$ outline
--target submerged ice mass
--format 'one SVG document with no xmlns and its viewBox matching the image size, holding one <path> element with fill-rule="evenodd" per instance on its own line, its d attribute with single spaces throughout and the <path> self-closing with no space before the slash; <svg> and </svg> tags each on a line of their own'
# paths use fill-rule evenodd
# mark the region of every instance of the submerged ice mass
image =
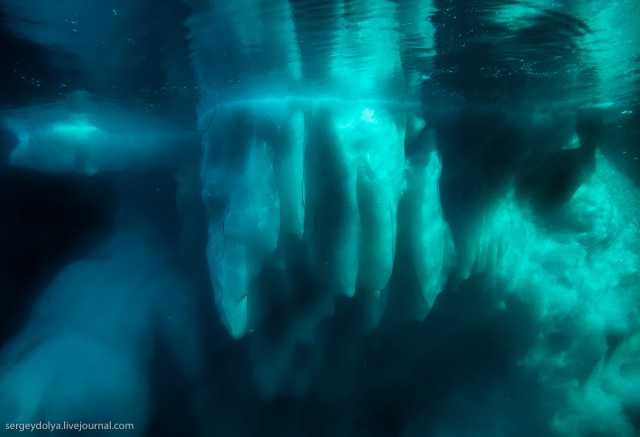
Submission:
<svg viewBox="0 0 640 437">
<path fill-rule="evenodd" d="M 368 310 L 372 326 L 376 325 L 384 313 L 387 286 L 393 269 L 398 221 L 409 222 L 412 250 L 424 298 L 428 308 L 442 288 L 453 249 L 448 229 L 438 205 L 438 177 L 441 165 L 428 136 L 421 131 L 428 129 L 410 110 L 385 107 L 383 102 L 362 103 L 327 99 L 282 98 L 240 102 L 217 106 L 207 117 L 209 128 L 204 141 L 202 168 L 203 197 L 209 216 L 209 242 L 207 252 L 215 295 L 225 324 L 233 336 L 241 338 L 251 327 L 251 302 L 259 292 L 256 279 L 262 267 L 283 241 L 293 238 L 304 241 L 313 263 L 313 277 L 327 295 L 365 293 L 369 295 Z M 411 191 L 411 217 L 398 217 L 398 202 L 407 189 Z M 406 146 L 418 151 L 422 159 L 416 157 L 410 164 L 404 155 Z M 416 133 L 410 124 L 422 126 Z"/>
<path fill-rule="evenodd" d="M 112 229 L 100 236 L 105 241 L 43 280 L 27 320 L 0 352 L 0 422 L 87 421 L 136 422 L 136 435 L 154 435 L 173 408 L 180 428 L 189 419 L 197 435 L 317 434 L 322 435 L 512 435 L 531 428 L 531 435 L 636 435 L 640 425 L 640 252 L 640 199 L 636 179 L 620 170 L 612 142 L 622 125 L 616 111 L 631 117 L 634 112 L 616 101 L 616 71 L 632 57 L 629 46 L 606 52 L 603 41 L 621 35 L 630 42 L 637 26 L 627 21 L 614 29 L 602 23 L 638 9 L 628 0 L 600 5 L 536 0 L 521 2 L 392 1 L 175 0 L 164 13 L 151 1 L 86 4 L 79 0 L 38 8 L 37 2 L 1 0 L 11 32 L 54 51 L 51 64 L 70 63 L 92 84 L 53 103 L 2 110 L 0 146 L 8 146 L 8 169 L 63 177 L 104 178 L 115 199 Z M 192 81 L 195 97 L 184 112 L 184 85 L 161 106 L 116 97 L 139 84 L 126 84 L 131 60 L 157 56 L 163 90 Z M 144 44 L 147 29 L 164 35 L 161 45 Z M 189 74 L 175 58 L 175 47 L 188 54 Z M 39 240 L 30 235 L 17 240 L 17 248 Z M 126 39 L 115 33 L 136 27 Z M 22 219 L 7 215 L 8 226 Z M 140 25 L 148 12 L 152 24 Z"/>
<path fill-rule="evenodd" d="M 251 14 L 239 12 L 238 7 L 213 2 L 197 5 L 191 21 L 194 58 L 201 88 L 205 91 L 200 113 L 201 125 L 206 127 L 201 166 L 203 197 L 209 216 L 209 241 L 207 253 L 215 296 L 225 325 L 234 337 L 241 337 L 256 324 L 252 301 L 261 301 L 257 276 L 282 243 L 294 238 L 302 241 L 311 258 L 313 279 L 327 296 L 364 294 L 370 326 L 375 327 L 384 314 L 388 285 L 393 270 L 398 223 L 410 222 L 412 250 L 426 308 L 430 307 L 444 284 L 453 248 L 447 227 L 438 204 L 439 161 L 426 131 L 433 128 L 423 120 L 414 95 L 418 84 L 417 73 L 402 68 L 409 58 L 399 47 L 404 36 L 420 39 L 425 46 L 433 45 L 433 28 L 427 24 L 399 29 L 394 14 L 429 13 L 430 5 L 420 6 L 416 2 L 394 5 L 383 1 L 365 5 L 336 2 L 325 9 L 334 19 L 325 21 L 322 42 L 316 45 L 311 25 L 302 15 L 308 5 L 284 2 L 274 6 L 246 0 L 241 6 Z M 408 189 L 413 207 L 425 202 L 412 217 L 398 217 L 398 203 Z M 231 46 L 209 45 L 206 41 L 224 37 Z M 318 322 L 333 310 L 325 308 L 315 316 Z M 405 156 L 408 149 L 417 152 L 414 158 Z M 215 69 L 218 62 L 224 62 L 229 68 Z M 229 73 L 240 70 L 238 77 Z"/>
</svg>

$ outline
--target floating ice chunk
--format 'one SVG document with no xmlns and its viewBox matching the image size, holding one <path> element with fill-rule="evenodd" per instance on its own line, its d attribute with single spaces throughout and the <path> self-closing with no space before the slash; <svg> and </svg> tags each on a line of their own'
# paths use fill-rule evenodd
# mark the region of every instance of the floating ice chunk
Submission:
<svg viewBox="0 0 640 437">
<path fill-rule="evenodd" d="M 393 108 L 383 102 L 356 102 L 331 99 L 287 98 L 235 102 L 218 106 L 208 114 L 202 166 L 203 199 L 209 215 L 208 263 L 217 304 L 225 325 L 234 337 L 243 337 L 261 311 L 252 305 L 253 298 L 270 299 L 259 291 L 258 276 L 267 261 L 283 271 L 290 268 L 283 241 L 298 238 L 308 251 L 314 279 L 330 301 L 337 293 L 351 297 L 360 292 L 371 327 L 376 326 L 385 311 L 388 286 L 394 264 L 398 226 L 398 204 L 405 191 L 407 171 L 411 188 L 408 195 L 411 206 L 409 225 L 412 238 L 412 252 L 425 301 L 431 305 L 448 275 L 453 248 L 448 227 L 443 218 L 438 189 L 441 164 L 434 150 L 433 139 L 424 134 L 424 122 L 401 107 Z M 405 155 L 408 140 L 423 159 L 417 159 L 408 170 Z M 314 320 L 305 331 L 307 339 L 313 335 Z M 301 293 L 305 291 L 294 289 L 289 293 Z"/>
<path fill-rule="evenodd" d="M 18 138 L 18 144 L 9 157 L 10 164 L 42 171 L 58 173 L 71 172 L 90 175 L 100 171 L 112 171 L 132 168 L 141 169 L 163 167 L 174 167 L 196 150 L 200 140 L 199 134 L 170 124 L 165 120 L 142 109 L 121 107 L 92 97 L 84 93 L 74 93 L 67 102 L 42 106 L 27 107 L 10 111 L 3 116 L 2 124 Z"/>
<path fill-rule="evenodd" d="M 248 303 L 252 281 L 259 272 L 263 262 L 276 249 L 280 228 L 280 200 L 275 184 L 272 146 L 266 141 L 265 131 L 255 124 L 254 108 L 221 108 L 215 115 L 205 143 L 202 167 L 203 200 L 209 214 L 209 240 L 207 248 L 207 256 L 216 299 L 224 324 L 234 337 L 242 337 L 248 329 Z"/>
</svg>

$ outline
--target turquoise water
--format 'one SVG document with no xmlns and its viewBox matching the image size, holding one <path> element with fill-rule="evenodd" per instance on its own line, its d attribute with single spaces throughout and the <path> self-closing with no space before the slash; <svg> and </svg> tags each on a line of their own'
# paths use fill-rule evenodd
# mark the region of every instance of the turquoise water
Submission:
<svg viewBox="0 0 640 437">
<path fill-rule="evenodd" d="M 640 433 L 640 245 L 639 91 L 640 5 L 636 1 L 474 0 L 391 1 L 167 0 L 41 2 L 0 0 L 2 32 L 0 163 L 0 388 L 0 435 L 18 433 L 27 426 L 49 427 L 103 423 L 132 424 L 136 435 L 579 436 L 634 436 Z"/>
</svg>

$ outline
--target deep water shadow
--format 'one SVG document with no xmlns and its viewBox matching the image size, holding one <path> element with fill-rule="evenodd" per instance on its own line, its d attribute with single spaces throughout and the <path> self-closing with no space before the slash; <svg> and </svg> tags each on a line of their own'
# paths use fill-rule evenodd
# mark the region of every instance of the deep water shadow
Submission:
<svg viewBox="0 0 640 437">
<path fill-rule="evenodd" d="M 0 279 L 2 286 L 0 293 L 0 345 L 13 336 L 24 322 L 32 303 L 40 291 L 45 288 L 58 271 L 72 262 L 81 258 L 112 232 L 117 209 L 115 190 L 111 180 L 107 177 L 98 175 L 90 177 L 71 175 L 52 175 L 10 167 L 0 168 L 0 201 L 4 212 L 0 216 Z"/>
</svg>

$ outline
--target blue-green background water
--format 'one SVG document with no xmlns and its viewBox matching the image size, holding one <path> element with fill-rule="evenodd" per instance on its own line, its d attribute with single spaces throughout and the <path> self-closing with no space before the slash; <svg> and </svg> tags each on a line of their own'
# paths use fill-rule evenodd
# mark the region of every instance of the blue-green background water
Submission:
<svg viewBox="0 0 640 437">
<path fill-rule="evenodd" d="M 634 436 L 640 434 L 640 76 L 640 4 L 633 0 L 423 1 L 105 0 L 55 2 L 0 0 L 1 24 L 0 107 L 0 435 L 13 435 L 9 423 L 67 422 L 134 422 L 136 435 L 265 436 Z"/>
</svg>

